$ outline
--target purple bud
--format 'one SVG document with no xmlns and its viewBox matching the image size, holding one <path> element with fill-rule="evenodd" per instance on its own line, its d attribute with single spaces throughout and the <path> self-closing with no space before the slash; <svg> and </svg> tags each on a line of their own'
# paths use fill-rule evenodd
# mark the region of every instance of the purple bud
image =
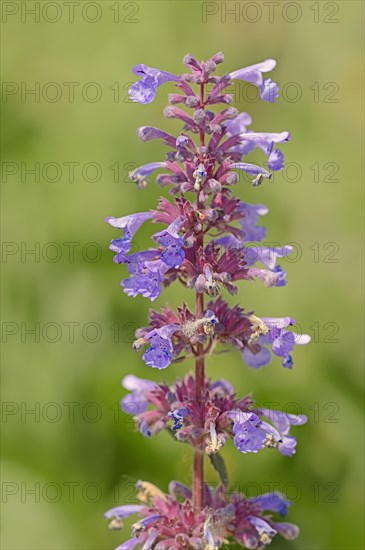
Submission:
<svg viewBox="0 0 365 550">
<path fill-rule="evenodd" d="M 199 99 L 195 96 L 188 96 L 186 99 L 185 103 L 187 107 L 191 108 L 195 108 L 199 103 Z"/>
<path fill-rule="evenodd" d="M 211 59 L 216 64 L 220 64 L 224 62 L 224 54 L 221 52 L 217 52 L 219 53 L 214 54 Z"/>
<path fill-rule="evenodd" d="M 239 179 L 239 177 L 237 173 L 235 172 L 229 172 L 222 177 L 224 178 L 222 178 L 227 185 L 234 185 L 238 183 Z"/>
<path fill-rule="evenodd" d="M 244 533 L 242 539 L 245 546 L 248 550 L 255 550 L 258 546 L 258 540 L 256 536 L 252 534 L 248 533 Z"/>
<path fill-rule="evenodd" d="M 168 100 L 171 105 L 179 103 L 186 103 L 186 96 L 179 94 L 169 94 L 168 96 Z"/>
<path fill-rule="evenodd" d="M 201 125 L 205 119 L 205 117 L 206 115 L 204 110 L 202 109 L 198 109 L 194 111 L 193 115 L 193 119 L 196 124 Z"/>
<path fill-rule="evenodd" d="M 221 186 L 220 182 L 213 178 L 208 181 L 208 184 L 213 194 L 215 194 L 220 193 L 222 189 L 222 184 Z"/>
<path fill-rule="evenodd" d="M 183 64 L 188 67 L 197 70 L 201 70 L 201 66 L 200 64 L 195 57 L 191 54 L 186 54 L 183 59 Z"/>
<path fill-rule="evenodd" d="M 204 62 L 204 69 L 208 74 L 213 73 L 216 69 L 216 63 L 211 59 L 212 60 L 208 60 L 205 64 Z"/>
</svg>

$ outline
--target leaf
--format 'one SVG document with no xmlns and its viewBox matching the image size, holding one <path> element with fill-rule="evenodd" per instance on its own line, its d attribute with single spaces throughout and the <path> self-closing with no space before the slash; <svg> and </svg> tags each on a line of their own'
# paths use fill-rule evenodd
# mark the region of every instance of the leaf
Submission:
<svg viewBox="0 0 365 550">
<path fill-rule="evenodd" d="M 209 456 L 212 465 L 215 470 L 218 474 L 221 482 L 223 486 L 227 488 L 229 483 L 227 470 L 225 462 L 221 455 L 218 453 L 216 453 Z"/>
</svg>

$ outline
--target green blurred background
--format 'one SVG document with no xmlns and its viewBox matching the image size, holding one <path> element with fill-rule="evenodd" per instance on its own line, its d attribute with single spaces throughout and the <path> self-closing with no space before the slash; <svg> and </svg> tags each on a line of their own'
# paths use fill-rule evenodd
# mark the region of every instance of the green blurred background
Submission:
<svg viewBox="0 0 365 550">
<path fill-rule="evenodd" d="M 245 181 L 235 189 L 242 200 L 268 204 L 268 241 L 298 243 L 298 262 L 284 262 L 290 284 L 284 289 L 265 289 L 259 282 L 241 284 L 238 297 L 228 299 L 264 316 L 292 315 L 313 338 L 312 345 L 295 350 L 295 370 L 286 372 L 277 360 L 261 371 L 246 368 L 237 352 L 212 358 L 207 372 L 214 378 L 223 376 L 235 384 L 240 395 L 253 391 L 258 403 L 277 402 L 276 407 L 295 412 L 299 408 L 310 417 L 307 425 L 296 430 L 299 441 L 297 454 L 292 460 L 270 451 L 243 456 L 229 444 L 224 452 L 232 482 L 253 495 L 276 487 L 296 502 L 288 518 L 301 526 L 301 537 L 293 543 L 275 539 L 272 548 L 356 550 L 363 548 L 362 529 L 363 462 L 362 385 L 362 240 L 363 2 L 350 0 L 338 2 L 200 2 L 196 1 L 74 2 L 73 22 L 67 2 L 2 2 L 3 142 L 3 380 L 2 546 L 3 550 L 91 550 L 112 548 L 128 537 L 128 530 L 109 532 L 102 516 L 105 510 L 121 502 L 134 502 L 133 482 L 145 478 L 166 490 L 170 478 L 190 482 L 191 452 L 164 434 L 148 441 L 136 433 L 129 417 L 117 411 L 123 392 L 119 382 L 126 373 L 169 382 L 189 371 L 193 363 L 175 366 L 162 373 L 147 368 L 131 348 L 133 327 L 145 325 L 149 302 L 143 298 L 129 299 L 118 288 L 125 268 L 114 265 L 107 244 L 118 235 L 103 222 L 106 215 L 120 216 L 154 207 L 161 190 L 153 183 L 141 193 L 125 176 L 136 165 L 164 158 L 161 143 L 140 144 L 134 132 L 139 125 L 157 125 L 173 133 L 180 125 L 161 116 L 169 86 L 160 89 L 156 101 L 148 107 L 128 102 L 125 92 L 133 78 L 131 67 L 140 62 L 176 73 L 182 70 L 181 58 L 188 52 L 205 59 L 221 49 L 227 59 L 221 71 L 228 72 L 273 56 L 279 64 L 271 76 L 287 88 L 276 105 L 240 98 L 238 107 L 252 114 L 256 131 L 292 131 L 292 141 L 284 147 L 289 170 L 255 190 Z M 187 296 L 176 285 L 166 291 L 153 305 L 178 305 Z M 137 246 L 148 246 L 149 227 L 142 229 Z M 224 14 L 224 7 L 237 10 L 235 15 Z M 216 476 L 208 467 L 207 475 L 212 482 Z M 35 166 L 40 176 L 26 172 Z M 26 12 L 35 7 L 40 16 Z M 39 335 L 26 332 L 34 327 Z M 35 88 L 36 95 L 24 93 Z"/>
</svg>

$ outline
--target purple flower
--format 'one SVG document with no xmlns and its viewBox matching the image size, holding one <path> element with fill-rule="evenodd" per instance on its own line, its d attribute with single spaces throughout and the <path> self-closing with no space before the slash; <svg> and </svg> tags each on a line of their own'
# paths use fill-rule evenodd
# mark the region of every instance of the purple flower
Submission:
<svg viewBox="0 0 365 550">
<path fill-rule="evenodd" d="M 276 531 L 287 540 L 293 540 L 297 538 L 299 534 L 300 531 L 298 526 L 294 524 L 286 522 L 275 523 L 273 522 L 272 524 Z"/>
<path fill-rule="evenodd" d="M 268 545 L 276 534 L 276 530 L 266 521 L 261 518 L 253 516 L 248 516 L 247 519 L 256 530 L 259 536 L 259 540 L 265 545 Z"/>
<path fill-rule="evenodd" d="M 277 150 L 270 156 L 272 149 L 272 144 L 285 142 L 290 140 L 290 132 L 284 131 L 279 133 L 247 132 L 244 125 L 236 124 L 236 126 L 232 124 L 228 128 L 228 134 L 230 137 L 220 146 L 219 150 L 223 152 L 227 155 L 231 155 L 235 160 L 239 160 L 242 155 L 246 155 L 256 148 L 259 148 L 269 155 L 269 168 L 272 169 L 270 165 L 276 166 L 274 162 L 276 156 L 280 155 L 284 158 L 281 152 Z M 231 133 L 234 128 L 237 128 L 237 133 Z M 234 119 L 231 123 L 236 123 Z"/>
<path fill-rule="evenodd" d="M 246 253 L 245 259 L 246 265 L 251 266 L 259 261 L 263 263 L 266 267 L 273 271 L 276 265 L 276 261 L 278 257 L 282 258 L 288 256 L 292 252 L 293 248 L 289 245 L 286 245 L 281 247 L 272 247 L 258 246 L 248 247 Z"/>
<path fill-rule="evenodd" d="M 288 435 L 292 425 L 297 426 L 305 424 L 308 418 L 304 415 L 296 415 L 269 409 L 262 409 L 261 414 L 267 417 L 276 429 L 280 436 L 278 447 L 278 449 L 283 455 L 292 456 L 295 452 L 295 448 L 297 444 L 296 439 L 292 436 Z"/>
<path fill-rule="evenodd" d="M 179 408 L 169 412 L 168 415 L 172 418 L 174 422 L 173 427 L 173 431 L 179 430 L 183 425 L 184 419 L 190 412 L 189 408 L 184 407 L 180 407 L 182 408 Z"/>
<path fill-rule="evenodd" d="M 270 78 L 267 78 L 260 86 L 260 95 L 263 100 L 271 102 L 275 102 L 275 101 L 278 97 L 279 93 L 279 89 L 277 84 Z"/>
<path fill-rule="evenodd" d="M 238 169 L 242 170 L 251 175 L 253 175 L 256 177 L 252 181 L 253 186 L 257 186 L 261 184 L 263 179 L 270 179 L 273 175 L 265 169 L 257 165 L 252 164 L 248 163 L 238 162 L 240 163 L 235 163 L 231 164 L 230 169 Z"/>
<path fill-rule="evenodd" d="M 247 275 L 252 278 L 261 280 L 266 287 L 270 287 L 277 286 L 277 287 L 286 286 L 287 283 L 286 278 L 286 272 L 278 265 L 272 270 L 261 269 L 255 268 L 251 268 L 247 270 Z"/>
<path fill-rule="evenodd" d="M 133 375 L 127 375 L 122 381 L 123 387 L 132 392 L 126 395 L 122 400 L 121 405 L 123 410 L 129 414 L 137 415 L 147 410 L 149 404 L 145 393 L 151 391 L 157 387 L 157 383 L 147 380 L 138 378 Z"/>
<path fill-rule="evenodd" d="M 157 128 L 148 126 L 142 126 L 137 129 L 137 135 L 142 142 L 146 142 L 157 139 L 163 139 L 166 145 L 174 147 L 175 143 L 175 138 L 171 135 Z"/>
<path fill-rule="evenodd" d="M 183 248 L 185 244 L 184 240 L 180 237 L 178 233 L 184 222 L 184 218 L 178 217 L 166 229 L 154 235 L 153 239 L 166 248 L 161 255 L 161 260 L 166 263 L 170 267 L 178 267 L 183 263 L 185 256 Z"/>
<path fill-rule="evenodd" d="M 287 456 L 292 456 L 295 452 L 295 448 L 297 443 L 295 437 L 288 435 L 290 430 L 291 425 L 302 425 L 307 421 L 307 417 L 303 415 L 293 415 L 278 411 L 263 409 L 257 414 L 253 412 L 231 411 L 228 415 L 233 421 L 234 443 L 237 449 L 243 453 L 251 452 L 256 453 L 260 450 L 266 447 L 271 447 L 276 448 L 283 454 Z M 262 420 L 260 416 L 266 416 L 271 421 L 272 425 Z"/>
<path fill-rule="evenodd" d="M 240 133 L 241 142 L 245 141 L 250 142 L 259 147 L 265 152 L 267 151 L 269 145 L 273 143 L 282 143 L 290 140 L 290 134 L 287 130 L 279 133 L 259 132 L 248 132 Z"/>
<path fill-rule="evenodd" d="M 135 297 L 140 294 L 144 297 L 146 297 L 153 301 L 161 294 L 161 284 L 164 280 L 164 274 L 169 268 L 166 263 L 158 258 L 158 251 L 154 250 L 149 250 L 132 254 L 128 258 L 126 263 L 131 277 L 123 280 L 120 284 L 124 287 L 124 292 L 129 296 Z"/>
<path fill-rule="evenodd" d="M 288 509 L 291 504 L 281 493 L 277 492 L 271 493 L 266 493 L 257 497 L 251 500 L 255 503 L 259 504 L 262 510 L 279 513 L 283 516 L 287 516 Z"/>
<path fill-rule="evenodd" d="M 145 507 L 141 505 L 121 505 L 123 506 L 118 506 L 111 509 L 107 511 L 104 515 L 105 519 L 114 520 L 110 525 L 111 528 L 120 529 L 123 525 L 122 520 L 125 518 L 137 513 L 140 513 Z"/>
<path fill-rule="evenodd" d="M 242 239 L 244 242 L 251 241 L 256 242 L 261 241 L 265 238 L 266 234 L 266 228 L 258 226 L 256 224 L 260 216 L 266 215 L 268 213 L 268 209 L 265 205 L 259 204 L 252 205 L 244 203 L 240 203 L 240 210 L 243 215 L 242 219 L 240 221 L 240 225 L 244 232 L 244 238 Z"/>
<path fill-rule="evenodd" d="M 131 86 L 128 92 L 132 101 L 147 104 L 152 102 L 155 98 L 158 87 L 163 84 L 169 81 L 178 81 L 179 77 L 171 73 L 149 67 L 143 64 L 139 64 L 133 68 L 133 72 L 137 75 L 142 77 L 142 79 Z"/>
<path fill-rule="evenodd" d="M 302 336 L 284 329 L 295 324 L 295 320 L 289 317 L 284 318 L 261 318 L 263 325 L 258 331 L 259 336 L 254 335 L 252 340 L 254 351 L 246 346 L 243 351 L 243 357 L 248 366 L 259 368 L 271 362 L 271 355 L 268 349 L 264 346 L 270 344 L 273 353 L 282 358 L 282 365 L 287 368 L 292 368 L 293 364 L 291 353 L 294 348 L 295 344 L 300 345 L 304 345 L 310 342 L 310 336 L 303 334 Z"/>
<path fill-rule="evenodd" d="M 265 447 L 266 435 L 260 428 L 261 422 L 259 418 L 256 414 L 252 413 L 240 412 L 233 412 L 229 414 L 234 421 L 233 434 L 234 432 L 234 443 L 237 449 L 243 453 L 251 452 L 256 453 Z"/>
<path fill-rule="evenodd" d="M 142 224 L 153 216 L 153 212 L 142 212 L 140 213 L 132 214 L 121 218 L 107 217 L 105 221 L 114 227 L 119 228 L 124 230 L 124 234 L 120 239 L 112 240 L 109 249 L 117 253 L 112 260 L 116 263 L 124 263 L 126 260 L 126 254 L 131 251 L 133 237 Z"/>
<path fill-rule="evenodd" d="M 225 127 L 226 131 L 229 136 L 246 133 L 246 126 L 252 124 L 252 118 L 248 113 L 242 112 L 237 115 L 234 119 L 228 120 L 225 123 Z"/>
<path fill-rule="evenodd" d="M 139 189 L 144 189 L 149 184 L 147 179 L 150 174 L 154 171 L 160 168 L 167 168 L 167 162 L 153 162 L 139 167 L 135 169 L 129 173 L 129 178 L 136 183 Z"/>
<path fill-rule="evenodd" d="M 259 346 L 259 349 L 253 353 L 249 348 L 245 347 L 243 351 L 243 357 L 247 365 L 254 368 L 260 368 L 270 363 L 271 361 L 271 355 L 269 350 L 265 347 Z"/>
<path fill-rule="evenodd" d="M 275 171 L 282 170 L 284 166 L 284 156 L 282 152 L 278 149 L 273 150 L 274 142 L 271 142 L 271 143 L 268 148 L 268 166 L 271 170 Z"/>
<path fill-rule="evenodd" d="M 274 69 L 276 65 L 276 61 L 272 59 L 268 59 L 263 62 L 244 68 L 232 72 L 228 75 L 231 80 L 239 79 L 255 85 L 259 88 L 261 98 L 266 101 L 274 102 L 278 95 L 278 85 L 270 79 L 264 81 L 262 74 L 270 71 Z"/>
<path fill-rule="evenodd" d="M 143 337 L 150 342 L 150 346 L 143 355 L 143 359 L 146 365 L 159 369 L 165 369 L 170 365 L 173 357 L 173 346 L 171 340 L 172 335 L 179 329 L 179 325 L 175 324 L 171 325 L 168 325 L 158 329 L 154 329 Z"/>
</svg>

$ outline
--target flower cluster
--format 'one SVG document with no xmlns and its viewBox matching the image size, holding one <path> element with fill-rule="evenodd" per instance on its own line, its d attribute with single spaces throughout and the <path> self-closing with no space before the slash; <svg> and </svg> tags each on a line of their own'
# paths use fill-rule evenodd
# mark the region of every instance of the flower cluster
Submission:
<svg viewBox="0 0 365 550">
<path fill-rule="evenodd" d="M 119 550 L 136 548 L 161 550 L 187 548 L 214 550 L 233 541 L 249 549 L 263 549 L 277 533 L 291 540 L 298 535 L 298 527 L 288 523 L 275 523 L 272 514 L 286 514 L 289 503 L 278 493 L 263 495 L 254 499 L 229 491 L 228 477 L 221 450 L 230 438 L 241 453 L 256 453 L 265 448 L 274 448 L 284 455 L 293 456 L 297 441 L 290 431 L 293 426 L 305 424 L 307 417 L 258 407 L 250 395 L 238 399 L 230 383 L 222 379 L 215 382 L 205 376 L 205 360 L 224 346 L 238 350 L 248 367 L 259 368 L 268 364 L 276 355 L 286 369 L 293 366 L 292 352 L 296 344 L 308 344 L 310 337 L 294 331 L 296 321 L 291 317 L 259 316 L 258 312 L 244 310 L 240 305 L 232 306 L 225 301 L 225 295 L 238 293 L 240 281 L 260 281 L 266 287 L 285 287 L 288 275 L 279 263 L 293 251 L 290 245 L 272 246 L 264 242 L 266 231 L 259 220 L 269 212 L 264 204 L 247 204 L 234 195 L 233 189 L 242 178 L 251 181 L 254 187 L 272 179 L 273 172 L 283 170 L 284 156 L 281 148 L 291 137 L 289 131 L 267 132 L 253 130 L 251 116 L 231 106 L 234 97 L 226 91 L 233 80 L 242 80 L 257 87 L 262 100 L 274 103 L 278 96 L 278 85 L 265 75 L 275 68 L 276 62 L 271 59 L 218 76 L 215 70 L 225 59 L 220 51 L 204 63 L 189 54 L 182 60 L 189 72 L 177 75 L 141 64 L 132 69 L 140 79 L 128 90 L 132 101 L 146 105 L 153 101 L 160 86 L 167 84 L 175 86 L 163 116 L 181 121 L 182 129 L 175 135 L 153 126 L 143 126 L 137 129 L 137 136 L 144 143 L 160 139 L 168 149 L 165 158 L 135 168 L 128 176 L 140 189 L 144 189 L 152 178 L 171 197 L 161 196 L 155 209 L 123 216 L 106 218 L 107 222 L 122 233 L 110 243 L 115 263 L 130 274 L 120 282 L 127 296 L 148 298 L 152 302 L 159 298 L 163 288 L 176 282 L 195 293 L 195 312 L 185 304 L 175 310 L 168 306 L 150 312 L 148 326 L 137 329 L 133 348 L 141 354 L 145 365 L 160 370 L 179 364 L 187 357 L 195 359 L 195 376 L 190 374 L 170 385 L 137 378 L 133 373 L 124 378 L 123 385 L 129 392 L 122 400 L 122 409 L 134 416 L 140 432 L 147 438 L 166 429 L 179 441 L 191 445 L 194 455 L 193 490 L 173 481 L 167 495 L 148 482 L 138 482 L 140 504 L 131 504 L 111 509 L 106 515 L 112 528 L 121 528 L 123 518 L 136 513 L 140 518 L 133 526 L 133 538 L 120 546 Z M 159 225 L 151 237 L 151 246 L 142 250 L 137 245 L 138 231 L 146 222 Z M 221 482 L 216 491 L 204 483 L 204 458 L 207 454 Z M 258 152 L 263 158 L 259 165 L 249 159 L 252 152 Z"/>
<path fill-rule="evenodd" d="M 150 310 L 149 327 L 141 328 L 136 331 L 136 340 L 133 345 L 136 351 L 140 351 L 144 345 L 150 345 L 143 357 L 144 362 L 153 368 L 162 369 L 167 367 L 174 361 L 180 360 L 183 352 L 185 357 L 197 355 L 197 343 L 206 344 L 206 353 L 212 352 L 218 344 L 230 344 L 241 352 L 243 358 L 248 366 L 258 368 L 271 362 L 272 354 L 282 358 L 282 365 L 287 368 L 291 368 L 293 364 L 291 353 L 295 345 L 302 345 L 309 342 L 310 336 L 296 333 L 287 329 L 295 324 L 295 320 L 289 317 L 283 318 L 259 318 L 252 314 L 246 314 L 240 306 L 231 307 L 219 297 L 216 301 L 210 301 L 207 305 L 207 309 L 200 318 L 196 317 L 185 304 L 175 312 L 168 305 L 159 312 Z"/>
<path fill-rule="evenodd" d="M 274 520 L 273 515 L 285 516 L 291 503 L 279 492 L 264 494 L 255 498 L 248 498 L 236 492 L 229 492 L 221 485 L 216 488 L 204 484 L 205 507 L 197 516 L 194 512 L 191 490 L 180 482 L 174 481 L 170 482 L 168 495 L 164 493 L 151 483 L 141 481 L 137 483 L 138 497 L 141 504 L 128 504 L 113 508 L 105 514 L 111 529 L 121 529 L 124 518 L 137 514 L 140 518 L 133 525 L 132 538 L 120 545 L 117 550 L 133 550 L 137 548 L 144 550 L 182 550 L 188 548 L 199 550 L 213 550 L 231 542 L 235 542 L 249 549 L 263 550 L 277 534 L 289 540 L 295 539 L 298 534 L 298 527 L 291 523 Z"/>
<path fill-rule="evenodd" d="M 222 379 L 214 382 L 205 378 L 203 389 L 203 407 L 198 407 L 196 401 L 196 381 L 190 373 L 185 379 L 176 381 L 171 388 L 165 384 L 160 384 L 131 375 L 126 376 L 121 384 L 131 392 L 122 399 L 122 409 L 129 414 L 133 412 L 140 431 L 148 438 L 166 428 L 174 433 L 177 440 L 188 443 L 194 447 L 203 448 L 208 455 L 216 454 L 225 444 L 229 438 L 233 437 L 236 448 L 243 453 L 251 452 L 255 453 L 264 448 L 276 448 L 284 455 L 291 456 L 295 453 L 296 439 L 289 434 L 291 426 L 303 425 L 308 419 L 303 415 L 296 415 L 271 409 L 256 407 L 250 395 L 238 400 L 233 388 L 229 382 Z"/>
</svg>

